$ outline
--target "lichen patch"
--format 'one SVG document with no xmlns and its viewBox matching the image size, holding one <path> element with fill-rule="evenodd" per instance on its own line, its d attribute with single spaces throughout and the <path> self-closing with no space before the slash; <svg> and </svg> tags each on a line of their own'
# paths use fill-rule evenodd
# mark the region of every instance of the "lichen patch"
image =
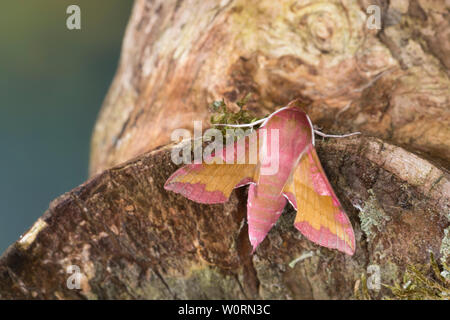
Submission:
<svg viewBox="0 0 450 320">
<path fill-rule="evenodd" d="M 366 235 L 369 242 L 376 236 L 373 232 L 373 227 L 376 227 L 378 231 L 382 231 L 382 229 L 386 222 L 390 220 L 390 217 L 386 215 L 386 214 L 380 205 L 372 189 L 368 190 L 369 197 L 363 206 L 356 206 L 360 210 L 359 217 L 361 221 L 361 228 Z"/>
<path fill-rule="evenodd" d="M 36 222 L 30 229 L 29 231 L 22 236 L 18 242 L 17 242 L 20 248 L 24 250 L 28 249 L 31 244 L 33 243 L 37 236 L 42 230 L 48 226 L 48 225 L 45 221 L 40 218 L 36 221 Z"/>
<path fill-rule="evenodd" d="M 440 250 L 441 258 L 441 262 L 444 263 L 445 262 L 446 263 L 448 258 L 450 257 L 450 227 L 449 227 L 444 230 L 444 236 L 442 240 Z"/>
</svg>

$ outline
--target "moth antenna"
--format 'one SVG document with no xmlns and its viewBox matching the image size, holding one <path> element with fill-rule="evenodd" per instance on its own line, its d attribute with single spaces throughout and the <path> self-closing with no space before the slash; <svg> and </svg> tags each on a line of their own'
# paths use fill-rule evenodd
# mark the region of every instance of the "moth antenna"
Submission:
<svg viewBox="0 0 450 320">
<path fill-rule="evenodd" d="M 379 79 L 383 76 L 392 72 L 395 68 L 394 67 L 387 70 L 383 71 L 377 75 L 367 83 L 364 85 L 352 91 L 357 92 L 361 92 L 365 89 L 371 86 Z"/>
<path fill-rule="evenodd" d="M 240 127 L 253 127 L 253 126 L 261 123 L 265 121 L 268 118 L 262 118 L 262 119 L 255 121 L 251 123 L 245 124 L 238 124 L 234 125 L 230 124 L 213 124 L 216 126 L 222 126 L 235 127 L 239 128 Z"/>
<path fill-rule="evenodd" d="M 261 127 L 264 127 L 268 120 L 274 115 L 290 107 L 286 106 L 273 112 L 273 113 L 266 117 L 251 123 L 247 124 L 239 124 L 235 125 L 225 124 L 215 124 L 216 126 L 220 126 L 239 127 L 252 127 L 255 125 L 262 123 Z"/>
<path fill-rule="evenodd" d="M 342 135 L 338 135 L 326 134 L 314 129 L 314 133 L 320 136 L 328 138 L 344 138 L 349 137 L 354 135 L 358 135 L 362 133 L 360 132 L 356 132 Z"/>
</svg>

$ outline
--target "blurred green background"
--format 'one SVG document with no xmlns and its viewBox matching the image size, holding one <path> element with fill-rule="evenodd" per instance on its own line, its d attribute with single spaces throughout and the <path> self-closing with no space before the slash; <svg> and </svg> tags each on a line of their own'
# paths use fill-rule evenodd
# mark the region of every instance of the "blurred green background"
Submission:
<svg viewBox="0 0 450 320">
<path fill-rule="evenodd" d="M 117 66 L 122 40 L 133 2 L 129 0 L 37 0 L 2 0 L 0 6 L 0 215 L 0 254 L 39 218 L 47 208 L 50 201 L 80 184 L 87 178 L 90 140 L 96 118 Z M 81 30 L 68 30 L 66 26 L 66 9 L 71 3 L 81 7 Z"/>
</svg>

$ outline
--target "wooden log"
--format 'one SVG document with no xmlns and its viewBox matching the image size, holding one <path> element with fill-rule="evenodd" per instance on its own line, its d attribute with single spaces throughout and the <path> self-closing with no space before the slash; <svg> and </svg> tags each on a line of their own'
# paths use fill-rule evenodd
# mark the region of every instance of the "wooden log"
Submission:
<svg viewBox="0 0 450 320">
<path fill-rule="evenodd" d="M 318 142 L 319 155 L 326 171 L 354 226 L 357 246 L 355 255 L 351 257 L 339 252 L 320 247 L 307 240 L 293 227 L 294 211 L 288 205 L 279 220 L 252 257 L 246 223 L 246 187 L 233 191 L 230 201 L 222 205 L 200 205 L 163 189 L 164 182 L 176 168 L 170 159 L 170 147 L 161 148 L 106 171 L 54 201 L 43 217 L 0 258 L 0 299 L 30 298 L 49 299 L 87 298 L 92 299 L 173 299 L 238 299 L 251 298 L 274 299 L 352 299 L 354 286 L 370 265 L 379 265 L 382 284 L 392 284 L 400 280 L 407 264 L 427 264 L 430 250 L 438 258 L 450 259 L 444 231 L 449 225 L 450 182 L 448 174 L 420 157 L 375 138 L 363 137 Z M 80 269 L 80 289 L 69 289 L 67 282 L 72 275 L 66 272 L 73 264 Z M 390 293 L 386 289 L 371 292 L 374 298 Z"/>
</svg>

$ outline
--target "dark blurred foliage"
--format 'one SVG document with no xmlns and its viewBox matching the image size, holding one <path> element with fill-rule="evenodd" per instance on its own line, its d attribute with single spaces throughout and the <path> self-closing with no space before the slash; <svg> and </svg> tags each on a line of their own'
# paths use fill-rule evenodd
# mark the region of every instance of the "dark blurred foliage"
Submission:
<svg viewBox="0 0 450 320">
<path fill-rule="evenodd" d="M 116 70 L 123 36 L 133 1 L 119 0 L 85 0 L 81 1 L 41 0 L 2 0 L 0 7 L 0 217 L 0 253 L 30 227 L 33 223 L 47 208 L 52 199 L 82 183 L 87 177 L 91 133 L 102 102 Z M 81 30 L 68 30 L 66 26 L 66 9 L 71 3 L 81 7 Z"/>
</svg>

